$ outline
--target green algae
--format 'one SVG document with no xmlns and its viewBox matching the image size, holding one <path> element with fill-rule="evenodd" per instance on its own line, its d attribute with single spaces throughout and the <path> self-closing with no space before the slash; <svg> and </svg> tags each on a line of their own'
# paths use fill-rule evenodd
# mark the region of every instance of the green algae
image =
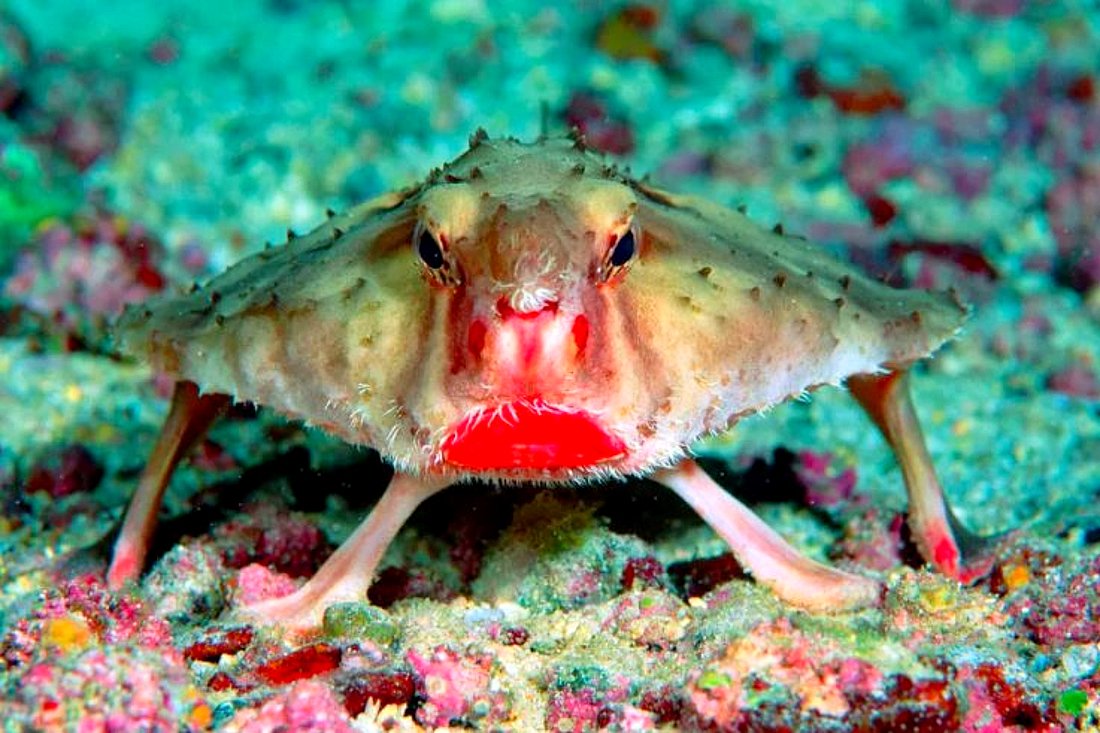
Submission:
<svg viewBox="0 0 1100 733">
<path fill-rule="evenodd" d="M 325 610 L 322 623 L 324 634 L 331 638 L 354 640 L 368 639 L 381 646 L 390 646 L 400 637 L 400 628 L 385 610 L 360 602 L 343 602 L 331 605 Z"/>
<path fill-rule="evenodd" d="M 1070 715 L 1076 716 L 1081 714 L 1088 702 L 1088 693 L 1078 688 L 1073 688 L 1062 693 L 1058 700 L 1058 708 L 1060 711 Z"/>
<path fill-rule="evenodd" d="M 694 683 L 699 689 L 706 690 L 710 690 L 728 686 L 731 684 L 732 680 L 728 674 L 711 669 L 706 669 Z"/>
<path fill-rule="evenodd" d="M 510 526 L 486 554 L 482 571 L 473 585 L 474 595 L 480 598 L 513 600 L 521 606 L 540 613 L 571 609 L 609 599 L 620 591 L 623 570 L 630 559 L 645 557 L 648 553 L 645 544 L 639 538 L 614 533 L 595 517 L 593 507 L 571 501 L 559 492 L 545 491 L 517 509 Z"/>
<path fill-rule="evenodd" d="M 601 691 L 609 689 L 611 685 L 608 673 L 602 667 L 584 663 L 579 664 L 560 664 L 552 666 L 550 689 L 563 689 L 575 692 L 587 689 Z"/>
<path fill-rule="evenodd" d="M 38 155 L 34 150 L 18 143 L 4 141 L 11 135 L 0 126 L 0 275 L 6 273 L 16 252 L 29 243 L 35 227 L 50 218 L 74 210 L 77 200 L 74 193 L 59 189 L 57 182 L 51 180 L 44 170 Z"/>
</svg>

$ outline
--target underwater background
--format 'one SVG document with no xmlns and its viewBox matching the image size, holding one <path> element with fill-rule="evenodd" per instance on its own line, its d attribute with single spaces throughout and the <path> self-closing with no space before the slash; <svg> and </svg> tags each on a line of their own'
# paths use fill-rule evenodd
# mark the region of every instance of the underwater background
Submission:
<svg viewBox="0 0 1100 733">
<path fill-rule="evenodd" d="M 1043 731 L 1100 729 L 1100 9 L 1096 2 L 997 0 L 491 3 L 483 0 L 182 2 L 6 0 L 0 6 L 0 728 L 4 731 L 412 731 L 444 728 L 531 731 Z M 974 310 L 963 334 L 913 373 L 913 391 L 933 458 L 960 519 L 983 534 L 1004 533 L 992 574 L 965 588 L 923 567 L 905 527 L 905 490 L 890 450 L 844 390 L 829 388 L 741 423 L 733 433 L 698 447 L 719 480 L 811 556 L 888 581 L 881 608 L 819 616 L 787 606 L 744 574 L 721 541 L 669 491 L 644 482 L 558 489 L 461 486 L 429 500 L 397 539 L 369 596 L 306 644 L 231 619 L 237 606 L 290 588 L 312 573 L 379 497 L 388 473 L 375 454 L 240 404 L 178 471 L 169 489 L 151 567 L 138 586 L 114 594 L 102 580 L 111 537 L 164 416 L 169 383 L 115 351 L 109 323 L 125 304 L 202 282 L 242 257 L 378 193 L 411 184 L 463 150 L 474 129 L 531 140 L 544 128 L 555 135 L 577 126 L 595 149 L 664 187 L 736 206 L 767 227 L 776 222 L 895 284 L 957 289 Z"/>
</svg>

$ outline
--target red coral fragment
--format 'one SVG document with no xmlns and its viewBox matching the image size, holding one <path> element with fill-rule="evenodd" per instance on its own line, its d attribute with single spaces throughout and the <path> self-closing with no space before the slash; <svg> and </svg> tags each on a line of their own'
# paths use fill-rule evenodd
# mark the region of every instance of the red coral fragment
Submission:
<svg viewBox="0 0 1100 733">
<path fill-rule="evenodd" d="M 996 665 L 985 663 L 975 668 L 965 667 L 960 670 L 959 678 L 969 689 L 973 698 L 971 702 L 972 714 L 979 713 L 983 703 L 991 703 L 1000 717 L 1002 724 L 1013 729 L 1032 731 L 1050 731 L 1061 730 L 1049 703 L 1043 710 L 1034 702 L 1035 698 L 1034 693 L 1006 680 L 1002 669 Z M 984 685 L 984 690 L 977 688 L 976 682 Z"/>
<path fill-rule="evenodd" d="M 269 684 L 282 685 L 330 672 L 340 667 L 342 651 L 337 647 L 322 642 L 295 650 L 283 656 L 269 661 L 256 669 L 256 674 Z"/>
<path fill-rule="evenodd" d="M 606 103 L 592 92 L 577 91 L 573 94 L 563 114 L 564 119 L 567 124 L 579 130 L 584 136 L 586 143 L 593 148 L 602 152 L 619 155 L 625 155 L 634 149 L 634 134 L 626 121 L 610 116 Z"/>
<path fill-rule="evenodd" d="M 364 672 L 353 677 L 341 684 L 341 691 L 345 708 L 351 717 L 355 717 L 362 713 L 371 699 L 381 706 L 398 705 L 407 705 L 416 692 L 416 679 L 410 672 Z"/>
<path fill-rule="evenodd" d="M 1081 75 L 1071 80 L 1066 89 L 1066 96 L 1071 99 L 1078 102 L 1090 102 L 1096 97 L 1096 84 L 1094 78 L 1088 75 Z"/>
<path fill-rule="evenodd" d="M 643 693 L 636 707 L 654 714 L 657 724 L 674 723 L 680 721 L 687 704 L 682 696 L 669 685 L 656 690 L 649 690 Z"/>
<path fill-rule="evenodd" d="M 190 464 L 201 470 L 215 472 L 235 470 L 239 467 L 232 455 L 228 453 L 221 444 L 206 438 L 190 456 Z"/>
<path fill-rule="evenodd" d="M 241 568 L 254 563 L 271 567 L 292 577 L 310 577 L 331 552 L 331 547 L 320 530 L 305 516 L 264 505 L 257 508 L 245 518 L 220 525 L 215 529 L 226 565 L 232 568 Z"/>
<path fill-rule="evenodd" d="M 890 223 L 896 216 L 898 212 L 896 205 L 888 199 L 876 193 L 872 193 L 863 197 L 863 202 L 870 216 L 874 227 L 881 228 Z"/>
<path fill-rule="evenodd" d="M 212 629 L 204 639 L 193 643 L 184 649 L 183 654 L 185 659 L 189 661 L 217 662 L 222 655 L 235 654 L 246 648 L 251 642 L 253 638 L 253 630 L 249 625 L 227 629 Z"/>
<path fill-rule="evenodd" d="M 503 645 L 510 646 L 522 646 L 529 640 L 529 633 L 526 628 L 514 626 L 501 628 L 496 635 L 496 639 Z"/>
<path fill-rule="evenodd" d="M 733 579 L 749 577 L 731 553 L 726 553 L 715 557 L 674 563 L 669 566 L 668 573 L 675 586 L 681 589 L 685 597 L 700 597 L 718 585 Z"/>
<path fill-rule="evenodd" d="M 860 723 L 852 726 L 854 730 L 881 732 L 905 730 L 915 733 L 937 733 L 948 730 L 957 730 L 957 702 L 950 686 L 945 680 L 937 679 L 914 680 L 902 673 L 892 677 L 884 695 L 849 692 L 847 696 L 853 709 L 849 717 Z"/>
<path fill-rule="evenodd" d="M 454 592 L 439 581 L 418 570 L 410 571 L 400 567 L 390 566 L 381 571 L 368 591 L 368 598 L 372 604 L 380 608 L 388 608 L 399 600 L 412 597 L 429 598 L 442 601 L 448 600 L 454 596 Z"/>
<path fill-rule="evenodd" d="M 218 670 L 207 682 L 207 688 L 216 692 L 223 692 L 232 690 L 238 693 L 243 693 L 253 690 L 254 686 L 240 682 L 223 671 Z"/>
<path fill-rule="evenodd" d="M 830 84 L 822 78 L 817 70 L 811 65 L 804 65 L 795 71 L 795 87 L 800 95 L 807 98 L 812 98 L 823 95 L 829 98 L 837 109 L 847 114 L 868 116 L 891 110 L 905 110 L 906 100 L 882 72 L 867 72 L 862 75 L 856 85 L 845 87 Z"/>
<path fill-rule="evenodd" d="M 72 444 L 58 451 L 50 453 L 32 467 L 24 488 L 27 493 L 44 492 L 56 499 L 72 494 L 93 491 L 103 478 L 104 470 L 102 465 L 93 454 L 80 444 Z"/>
<path fill-rule="evenodd" d="M 895 261 L 901 259 L 914 252 L 923 254 L 955 265 L 964 272 L 983 276 L 991 280 L 998 280 L 999 273 L 977 246 L 966 243 L 937 242 L 926 240 L 916 240 L 907 242 L 892 239 L 888 248 L 888 256 Z"/>
<path fill-rule="evenodd" d="M 627 591 L 631 590 L 636 586 L 644 588 L 658 588 L 663 586 L 666 577 L 665 568 L 663 564 L 653 556 L 631 557 L 626 563 L 623 569 L 620 581 L 622 590 Z"/>
</svg>

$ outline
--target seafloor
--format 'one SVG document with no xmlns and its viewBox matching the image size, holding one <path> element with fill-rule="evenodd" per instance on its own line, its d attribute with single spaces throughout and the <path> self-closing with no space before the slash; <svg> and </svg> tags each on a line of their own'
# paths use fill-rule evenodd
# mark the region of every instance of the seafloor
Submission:
<svg viewBox="0 0 1100 733">
<path fill-rule="evenodd" d="M 0 721 L 3 731 L 328 731 L 427 730 L 1005 731 L 1097 730 L 1100 721 L 1100 10 L 1094 2 L 1003 0 L 565 3 L 416 0 L 408 2 L 6 0 L 0 18 Z M 906 530 L 903 483 L 883 440 L 839 388 L 743 421 L 734 435 L 699 448 L 723 482 L 808 553 L 888 580 L 882 608 L 820 616 L 786 606 L 744 575 L 717 538 L 670 493 L 644 482 L 578 489 L 453 488 L 425 504 L 391 550 L 369 602 L 332 613 L 322 637 L 299 644 L 233 619 L 242 601 L 284 591 L 311 573 L 381 494 L 387 473 L 374 455 L 243 405 L 217 427 L 171 484 L 152 567 L 137 587 L 112 594 L 102 581 L 107 546 L 165 411 L 165 380 L 113 351 L 109 322 L 124 303 L 189 286 L 245 255 L 378 192 L 410 183 L 462 149 L 474 128 L 532 139 L 545 119 L 551 131 L 581 127 L 590 143 L 670 189 L 699 193 L 814 240 L 895 283 L 958 289 L 975 308 L 963 335 L 915 372 L 913 385 L 932 454 L 962 520 L 983 534 L 1005 533 L 992 574 L 965 588 L 923 568 Z"/>
</svg>

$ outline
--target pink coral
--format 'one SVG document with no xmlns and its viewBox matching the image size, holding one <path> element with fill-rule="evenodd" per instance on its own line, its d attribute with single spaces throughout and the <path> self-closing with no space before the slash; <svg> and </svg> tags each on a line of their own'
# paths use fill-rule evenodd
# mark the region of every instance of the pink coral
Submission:
<svg viewBox="0 0 1100 733">
<path fill-rule="evenodd" d="M 483 720 L 504 719 L 508 708 L 507 701 L 501 693 L 491 690 L 490 683 L 494 659 L 491 655 L 469 656 L 460 654 L 442 646 L 437 646 L 428 658 L 411 649 L 407 652 L 407 658 L 420 679 L 420 689 L 426 700 L 416 713 L 416 720 L 426 726 L 445 726 L 456 720 Z"/>
<path fill-rule="evenodd" d="M 5 700 L 9 722 L 34 730 L 70 730 L 72 722 L 80 720 L 80 731 L 101 731 L 169 733 L 180 730 L 194 731 L 203 729 L 210 709 L 197 697 L 187 668 L 178 656 L 124 645 L 59 652 L 53 647 L 27 670 L 13 688 L 15 694 Z"/>
<path fill-rule="evenodd" d="M 827 507 L 834 507 L 852 498 L 857 480 L 855 469 L 851 467 L 839 467 L 832 454 L 809 451 L 801 451 L 797 456 L 797 461 L 793 467 L 795 474 L 806 489 L 806 499 L 809 504 Z"/>
<path fill-rule="evenodd" d="M 634 138 L 632 130 L 627 122 L 610 114 L 606 102 L 594 93 L 580 90 L 572 95 L 563 116 L 567 124 L 578 129 L 585 136 L 586 142 L 596 149 L 606 153 L 621 155 L 629 154 L 634 148 Z"/>
<path fill-rule="evenodd" d="M 1021 627 L 1021 631 L 1037 643 L 1061 649 L 1069 644 L 1091 642 L 1100 637 L 1100 593 L 1095 580 L 1100 571 L 1100 558 L 1095 558 L 1077 567 L 1068 567 L 1055 558 L 1047 558 L 1041 553 L 1031 553 L 1025 548 L 1014 558 L 1005 560 L 995 576 L 1004 576 L 1003 567 L 1011 564 L 1027 568 L 1026 581 L 1014 589 L 994 587 L 1008 593 L 1007 613 Z"/>
<path fill-rule="evenodd" d="M 1086 363 L 1078 362 L 1068 365 L 1051 373 L 1046 380 L 1046 387 L 1052 391 L 1072 396 L 1088 399 L 1100 399 L 1100 385 L 1095 368 Z"/>
<path fill-rule="evenodd" d="M 576 733 L 607 729 L 615 720 L 616 716 L 614 710 L 603 703 L 595 690 L 589 689 L 579 690 L 559 690 L 552 693 L 550 697 L 546 722 L 546 730 Z"/>
<path fill-rule="evenodd" d="M 731 642 L 721 660 L 694 674 L 688 690 L 694 716 L 718 727 L 733 725 L 742 719 L 742 711 L 751 708 L 750 700 L 758 692 L 778 685 L 797 697 L 802 715 L 833 717 L 843 716 L 851 711 L 851 696 L 872 694 L 884 690 L 884 676 L 867 662 L 844 656 L 835 644 L 811 637 L 793 626 L 787 618 L 757 625 L 748 635 Z"/>
<path fill-rule="evenodd" d="M 258 708 L 240 711 L 230 722 L 220 729 L 226 733 L 275 733 L 279 731 L 294 731 L 298 733 L 355 733 L 344 707 L 331 689 L 321 682 L 307 680 L 299 682 L 289 689 L 270 699 Z"/>
<path fill-rule="evenodd" d="M 880 137 L 873 142 L 860 143 L 850 146 L 845 153 L 842 165 L 842 171 L 850 189 L 861 198 L 873 195 L 880 191 L 884 184 L 891 180 L 907 176 L 913 172 L 914 165 L 911 134 L 906 125 L 892 124 L 885 129 Z"/>
<path fill-rule="evenodd" d="M 108 591 L 101 577 L 95 574 L 88 574 L 61 584 L 58 588 L 47 591 L 41 607 L 34 613 L 40 629 L 42 621 L 69 616 L 75 614 L 86 620 L 90 628 L 99 640 L 108 643 L 137 642 L 145 646 L 160 648 L 173 654 L 171 628 L 164 619 L 154 616 L 141 601 L 124 593 L 113 593 Z"/>
<path fill-rule="evenodd" d="M 264 504 L 250 507 L 244 517 L 218 526 L 214 532 L 217 544 L 222 547 L 226 564 L 237 569 L 253 562 L 267 565 L 292 577 L 304 577 L 312 575 L 332 550 L 321 531 L 303 515 Z"/>
<path fill-rule="evenodd" d="M 165 279 L 160 270 L 163 251 L 160 241 L 140 224 L 129 222 L 106 211 L 100 210 L 67 222 L 53 222 L 38 235 L 35 244 L 19 255 L 14 272 L 4 285 L 4 294 L 66 330 L 80 334 L 89 329 L 104 330 L 106 320 L 118 314 L 126 304 L 142 301 L 165 285 Z"/>
<path fill-rule="evenodd" d="M 235 599 L 239 605 L 246 606 L 268 599 L 281 597 L 292 593 L 297 587 L 293 579 L 286 575 L 272 570 L 263 565 L 253 563 L 241 568 L 237 574 L 237 593 Z"/>
</svg>

